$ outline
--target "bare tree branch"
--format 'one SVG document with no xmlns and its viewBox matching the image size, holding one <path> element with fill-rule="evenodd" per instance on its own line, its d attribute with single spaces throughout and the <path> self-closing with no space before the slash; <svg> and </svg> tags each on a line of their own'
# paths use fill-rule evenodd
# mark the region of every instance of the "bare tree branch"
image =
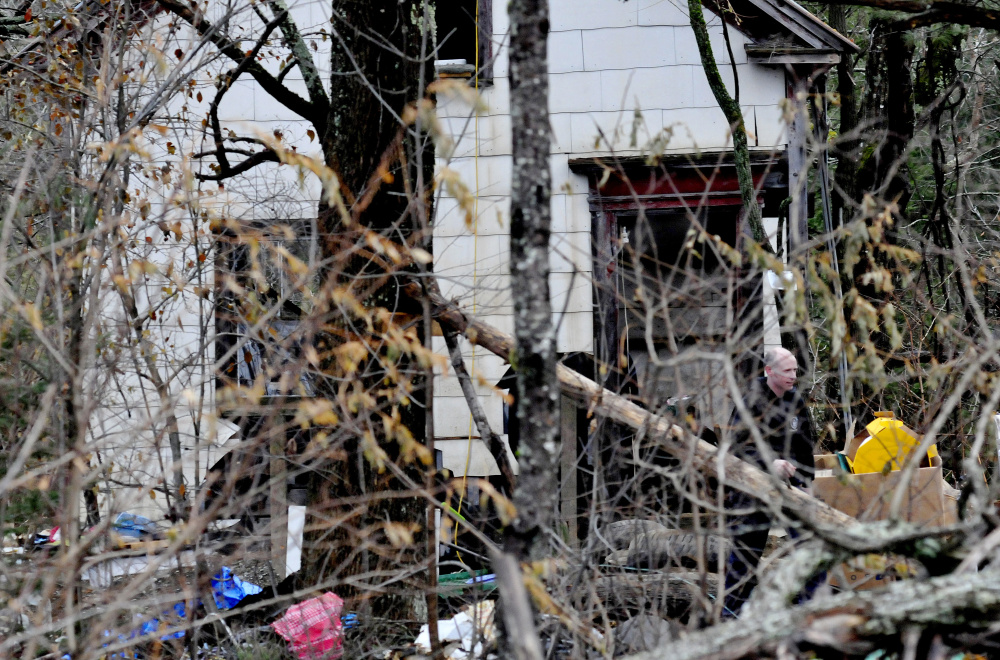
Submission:
<svg viewBox="0 0 1000 660">
<path fill-rule="evenodd" d="M 913 28 L 941 23 L 951 23 L 997 30 L 1000 29 L 1000 11 L 985 7 L 947 1 L 921 2 L 917 0 L 826 0 L 826 4 L 869 7 L 883 10 L 914 14 L 912 18 L 902 20 L 895 24 L 897 28 Z"/>
<path fill-rule="evenodd" d="M 316 106 L 287 88 L 257 62 L 253 60 L 234 43 L 219 31 L 218 27 L 207 21 L 197 9 L 178 0 L 156 0 L 163 8 L 187 22 L 201 35 L 216 45 L 220 52 L 239 65 L 250 59 L 246 66 L 246 71 L 260 84 L 263 89 L 277 101 L 293 112 L 315 123 L 323 124 L 326 118 L 320 114 Z"/>
<path fill-rule="evenodd" d="M 457 333 L 451 328 L 444 330 L 444 336 L 450 355 L 452 367 L 459 380 L 465 398 L 481 438 L 496 461 L 503 477 L 506 480 L 509 492 L 513 493 L 516 482 L 516 477 L 508 457 L 506 448 L 502 440 L 491 428 L 479 400 L 468 372 L 465 367 L 460 348 L 457 341 Z"/>
</svg>

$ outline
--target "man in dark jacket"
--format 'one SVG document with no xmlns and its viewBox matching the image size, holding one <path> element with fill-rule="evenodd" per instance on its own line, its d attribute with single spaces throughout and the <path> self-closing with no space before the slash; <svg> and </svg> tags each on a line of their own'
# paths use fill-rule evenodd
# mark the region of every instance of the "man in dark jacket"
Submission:
<svg viewBox="0 0 1000 660">
<path fill-rule="evenodd" d="M 815 472 L 813 453 L 816 439 L 805 403 L 795 389 L 798 367 L 795 355 L 783 348 L 771 348 L 764 353 L 765 376 L 753 381 L 744 400 L 751 419 L 745 419 L 737 406 L 732 423 L 735 432 L 733 448 L 737 455 L 797 487 L 808 491 Z M 769 513 L 764 505 L 741 492 L 733 491 L 727 496 L 727 505 L 738 510 L 749 511 L 732 517 L 733 548 L 727 568 L 726 580 L 725 615 L 734 616 L 749 597 L 757 582 L 756 569 L 765 547 L 771 522 Z M 751 431 L 751 424 L 759 430 L 763 445 L 759 445 Z"/>
</svg>

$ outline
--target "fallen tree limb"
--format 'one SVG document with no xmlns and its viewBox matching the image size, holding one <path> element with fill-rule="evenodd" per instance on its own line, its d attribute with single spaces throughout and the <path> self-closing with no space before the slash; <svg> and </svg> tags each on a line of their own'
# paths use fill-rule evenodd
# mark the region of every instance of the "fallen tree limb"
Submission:
<svg viewBox="0 0 1000 660">
<path fill-rule="evenodd" d="M 813 644 L 852 654 L 865 653 L 874 649 L 880 638 L 897 635 L 911 626 L 930 627 L 945 633 L 950 628 L 964 632 L 985 631 L 995 624 L 1000 611 L 1000 568 L 990 568 L 977 574 L 952 574 L 923 581 L 911 580 L 896 582 L 879 591 L 847 592 L 815 600 L 797 607 L 771 610 L 695 632 L 654 651 L 627 656 L 625 660 L 735 660 L 788 642 Z"/>
<path fill-rule="evenodd" d="M 643 610 L 651 606 L 661 614 L 671 616 L 681 616 L 689 609 L 693 601 L 703 597 L 700 585 L 700 575 L 695 571 L 672 571 L 639 573 L 630 572 L 614 573 L 606 573 L 592 580 L 589 586 L 593 589 L 595 594 L 610 610 L 623 611 Z M 710 573 L 707 577 L 708 597 L 715 598 L 717 589 L 717 576 Z"/>
</svg>

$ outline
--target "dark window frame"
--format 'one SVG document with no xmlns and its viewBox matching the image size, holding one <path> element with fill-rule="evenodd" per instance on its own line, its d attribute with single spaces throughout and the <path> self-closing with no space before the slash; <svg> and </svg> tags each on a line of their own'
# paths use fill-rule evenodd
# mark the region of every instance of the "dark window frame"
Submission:
<svg viewBox="0 0 1000 660">
<path fill-rule="evenodd" d="M 460 58 L 450 56 L 457 54 L 452 52 L 452 48 L 445 48 L 443 54 L 440 50 L 436 60 L 465 59 L 468 65 L 472 65 L 471 69 L 462 71 L 440 70 L 441 77 L 462 77 L 467 76 L 473 80 L 478 79 L 479 84 L 488 86 L 493 84 L 493 0 L 451 0 L 456 3 L 465 3 L 474 9 L 478 3 L 479 52 L 478 56 L 479 70 L 475 70 L 475 52 L 461 53 L 467 56 Z M 436 11 L 439 32 L 437 38 L 442 39 L 454 38 L 454 34 L 443 34 L 442 23 L 446 28 L 459 29 L 457 22 L 448 21 L 443 23 L 442 19 L 447 15 L 442 13 L 450 8 L 439 2 Z M 476 14 L 472 14 L 473 20 Z"/>
<path fill-rule="evenodd" d="M 217 364 L 216 377 L 216 389 L 250 384 L 277 359 L 279 368 L 285 364 L 295 362 L 300 355 L 300 341 L 294 338 L 299 320 L 306 314 L 292 299 L 282 301 L 282 308 L 268 324 L 268 332 L 257 335 L 279 337 L 273 344 L 249 334 L 249 325 L 240 313 L 240 296 L 229 287 L 228 281 L 233 280 L 245 290 L 258 289 L 250 276 L 252 270 L 250 243 L 228 228 L 216 232 L 215 277 L 215 348 L 217 361 L 235 347 L 240 345 L 225 362 Z M 256 222 L 247 225 L 247 230 L 256 234 L 261 245 L 317 241 L 314 220 L 305 218 L 273 222 Z M 308 397 L 315 391 L 309 377 L 304 375 L 299 378 Z M 295 396 L 270 389 L 267 396 Z M 294 238 L 289 238 L 283 227 L 292 227 Z M 275 296 L 275 301 L 285 298 L 280 290 Z M 303 235 L 303 229 L 310 229 L 309 235 Z M 283 274 L 279 272 L 278 276 L 283 282 Z M 274 384 L 280 379 L 271 379 Z"/>
</svg>

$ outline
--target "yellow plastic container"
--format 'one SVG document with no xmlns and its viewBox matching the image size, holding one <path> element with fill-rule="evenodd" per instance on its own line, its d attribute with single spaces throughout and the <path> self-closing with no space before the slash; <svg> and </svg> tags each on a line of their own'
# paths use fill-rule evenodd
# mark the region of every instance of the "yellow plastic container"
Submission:
<svg viewBox="0 0 1000 660">
<path fill-rule="evenodd" d="M 895 419 L 892 412 L 876 412 L 876 418 L 865 427 L 871 437 L 862 443 L 855 453 L 852 467 L 855 474 L 885 472 L 899 470 L 913 450 L 920 445 L 920 437 L 899 420 Z M 938 454 L 936 445 L 932 445 L 928 451 L 928 463 L 932 465 Z"/>
</svg>

